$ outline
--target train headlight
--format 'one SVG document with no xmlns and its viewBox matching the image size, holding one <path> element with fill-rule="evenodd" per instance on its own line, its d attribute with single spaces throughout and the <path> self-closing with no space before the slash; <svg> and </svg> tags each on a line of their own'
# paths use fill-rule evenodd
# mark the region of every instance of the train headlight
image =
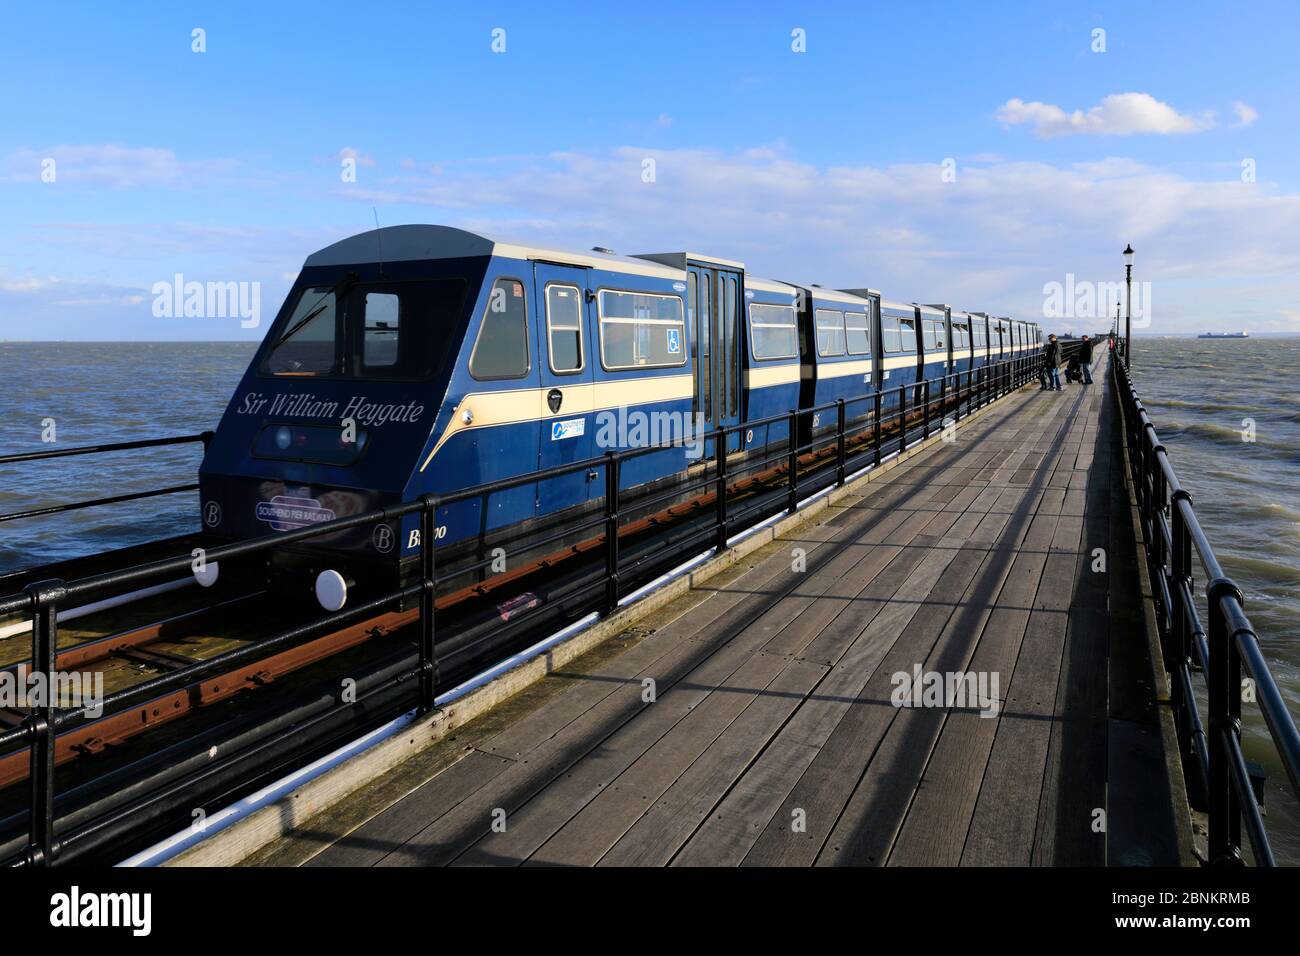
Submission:
<svg viewBox="0 0 1300 956">
<path fill-rule="evenodd" d="M 291 430 L 287 427 L 280 427 L 275 434 L 275 443 L 280 450 L 285 450 L 289 449 L 292 443 L 293 435 Z"/>
<path fill-rule="evenodd" d="M 338 612 L 346 604 L 348 588 L 348 582 L 340 573 L 332 569 L 327 569 L 319 573 L 316 579 L 314 588 L 317 601 L 325 611 Z"/>
<path fill-rule="evenodd" d="M 201 567 L 197 567 L 193 568 L 193 575 L 198 584 L 205 588 L 211 587 L 217 582 L 219 575 L 219 562 L 204 562 Z"/>
</svg>

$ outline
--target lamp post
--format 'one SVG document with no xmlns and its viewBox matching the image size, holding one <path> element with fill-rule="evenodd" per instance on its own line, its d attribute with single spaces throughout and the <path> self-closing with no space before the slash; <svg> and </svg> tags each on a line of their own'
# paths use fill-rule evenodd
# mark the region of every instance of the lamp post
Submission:
<svg viewBox="0 0 1300 956">
<path fill-rule="evenodd" d="M 1127 244 L 1123 254 L 1125 258 L 1126 276 L 1126 316 L 1125 351 L 1124 358 L 1126 370 L 1131 369 L 1131 281 L 1134 253 L 1131 244 Z"/>
</svg>

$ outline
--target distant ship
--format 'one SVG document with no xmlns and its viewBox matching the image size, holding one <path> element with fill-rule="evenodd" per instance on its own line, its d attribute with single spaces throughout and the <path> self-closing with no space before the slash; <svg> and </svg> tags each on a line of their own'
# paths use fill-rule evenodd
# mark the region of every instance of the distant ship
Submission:
<svg viewBox="0 0 1300 956">
<path fill-rule="evenodd" d="M 1204 339 L 1242 339 L 1250 337 L 1248 331 L 1238 331 L 1236 332 L 1208 332 L 1199 334 L 1197 338 Z"/>
</svg>

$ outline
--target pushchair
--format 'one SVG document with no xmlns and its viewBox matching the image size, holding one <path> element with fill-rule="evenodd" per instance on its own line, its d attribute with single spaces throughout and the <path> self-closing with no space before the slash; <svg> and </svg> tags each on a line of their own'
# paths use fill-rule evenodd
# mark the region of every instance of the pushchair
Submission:
<svg viewBox="0 0 1300 956">
<path fill-rule="evenodd" d="M 1071 382 L 1082 383 L 1082 373 L 1078 356 L 1070 358 L 1067 365 L 1065 374 L 1067 382 Z"/>
</svg>

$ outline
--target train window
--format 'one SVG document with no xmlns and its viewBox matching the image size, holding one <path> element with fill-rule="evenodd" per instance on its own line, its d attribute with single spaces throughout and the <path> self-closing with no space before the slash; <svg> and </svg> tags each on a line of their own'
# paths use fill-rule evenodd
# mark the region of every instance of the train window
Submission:
<svg viewBox="0 0 1300 956">
<path fill-rule="evenodd" d="M 558 373 L 566 373 L 580 371 L 584 365 L 584 358 L 581 309 L 582 305 L 581 291 L 575 286 L 553 284 L 546 286 L 546 313 L 551 371 Z"/>
<path fill-rule="evenodd" d="M 970 347 L 970 335 L 968 325 L 954 323 L 953 328 L 953 346 L 957 349 L 968 350 Z"/>
<path fill-rule="evenodd" d="M 756 303 L 749 306 L 751 352 L 756 360 L 785 359 L 798 356 L 797 327 L 794 307 Z"/>
<path fill-rule="evenodd" d="M 986 346 L 987 340 L 985 323 L 981 319 L 976 319 L 973 324 L 973 343 L 976 348 L 982 348 Z"/>
<path fill-rule="evenodd" d="M 899 329 L 901 350 L 905 352 L 915 352 L 917 349 L 917 343 L 916 324 L 915 319 L 907 318 L 899 319 Z"/>
<path fill-rule="evenodd" d="M 281 375 L 326 375 L 338 371 L 340 366 L 340 352 L 338 346 L 338 312 L 335 291 L 331 286 L 304 289 L 295 307 L 275 342 L 271 347 L 263 366 L 267 373 Z"/>
<path fill-rule="evenodd" d="M 830 357 L 845 355 L 845 333 L 843 312 L 819 309 L 815 311 L 816 322 L 818 354 L 823 357 Z"/>
<path fill-rule="evenodd" d="M 523 283 L 514 278 L 497 278 L 492 287 L 469 364 L 471 375 L 480 380 L 521 378 L 526 375 L 530 368 L 525 291 Z"/>
<path fill-rule="evenodd" d="M 924 320 L 922 324 L 923 344 L 927 351 L 945 348 L 945 339 L 942 322 L 938 320 Z"/>
<path fill-rule="evenodd" d="M 685 329 L 681 299 L 676 296 L 608 290 L 601 290 L 598 296 L 601 355 L 604 367 L 608 369 L 671 367 L 686 364 Z"/>
<path fill-rule="evenodd" d="M 846 341 L 848 354 L 859 355 L 869 355 L 871 351 L 868 314 L 864 313 L 845 312 Z"/>
<path fill-rule="evenodd" d="M 901 339 L 899 328 L 899 321 L 895 316 L 881 315 L 882 342 L 885 353 L 894 353 L 902 350 Z"/>
<path fill-rule="evenodd" d="M 393 366 L 397 364 L 399 349 L 400 318 L 399 297 L 394 293 L 366 292 L 364 296 L 363 307 L 364 334 L 362 348 L 362 364 L 368 368 Z"/>
</svg>

